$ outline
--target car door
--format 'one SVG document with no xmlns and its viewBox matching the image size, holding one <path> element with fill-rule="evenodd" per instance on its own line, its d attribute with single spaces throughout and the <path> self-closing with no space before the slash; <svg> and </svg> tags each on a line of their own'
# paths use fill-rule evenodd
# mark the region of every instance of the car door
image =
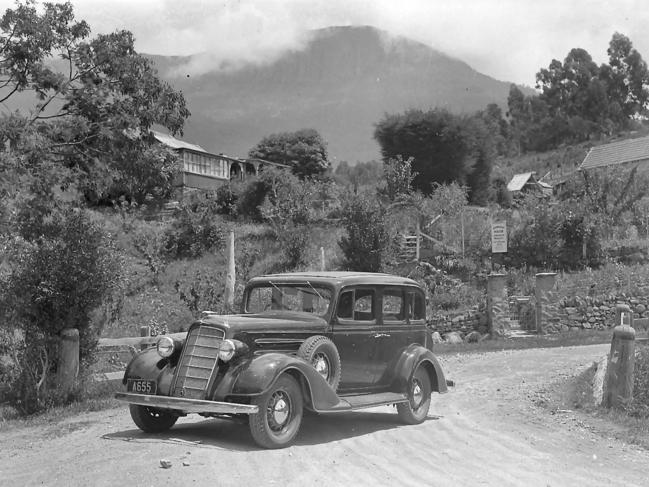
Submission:
<svg viewBox="0 0 649 487">
<path fill-rule="evenodd" d="M 424 346 L 425 318 L 425 302 L 421 293 L 411 288 L 403 286 L 383 287 L 379 294 L 379 318 L 375 335 L 375 343 L 376 351 L 374 355 L 376 362 L 374 369 L 377 375 L 376 380 L 378 387 L 388 387 L 392 382 L 398 360 L 405 349 L 412 343 L 418 343 Z"/>
<path fill-rule="evenodd" d="M 341 359 L 342 373 L 339 388 L 340 392 L 367 391 L 374 386 L 376 374 L 374 369 L 376 362 L 374 355 L 375 351 L 373 344 L 376 325 L 377 296 L 375 288 L 367 287 L 351 287 L 340 291 L 333 322 L 333 341 L 337 347 Z"/>
</svg>

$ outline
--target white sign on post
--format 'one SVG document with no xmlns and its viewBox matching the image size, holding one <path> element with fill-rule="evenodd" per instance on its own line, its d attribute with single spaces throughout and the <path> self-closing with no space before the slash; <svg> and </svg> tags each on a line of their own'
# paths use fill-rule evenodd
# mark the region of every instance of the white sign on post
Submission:
<svg viewBox="0 0 649 487">
<path fill-rule="evenodd" d="M 507 253 L 507 236 L 506 221 L 498 221 L 496 222 L 492 222 L 491 227 L 492 253 Z"/>
</svg>

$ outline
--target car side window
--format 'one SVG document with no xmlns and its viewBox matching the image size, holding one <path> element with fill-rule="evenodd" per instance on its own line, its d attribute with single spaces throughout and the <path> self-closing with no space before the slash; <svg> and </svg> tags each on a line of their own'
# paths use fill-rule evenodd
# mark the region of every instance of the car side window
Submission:
<svg viewBox="0 0 649 487">
<path fill-rule="evenodd" d="M 410 298 L 409 315 L 410 320 L 425 320 L 426 317 L 425 300 L 422 294 L 417 292 L 408 293 Z"/>
<path fill-rule="evenodd" d="M 382 317 L 384 322 L 405 321 L 405 297 L 402 289 L 386 289 L 383 291 L 382 308 Z"/>
<path fill-rule="evenodd" d="M 353 319 L 353 307 L 354 295 L 353 291 L 347 291 L 340 294 L 337 310 L 337 317 L 343 319 Z"/>
<path fill-rule="evenodd" d="M 356 289 L 341 293 L 339 300 L 337 311 L 338 318 L 359 321 L 370 321 L 374 320 L 376 315 L 374 310 L 375 302 L 375 293 L 373 289 Z"/>
</svg>

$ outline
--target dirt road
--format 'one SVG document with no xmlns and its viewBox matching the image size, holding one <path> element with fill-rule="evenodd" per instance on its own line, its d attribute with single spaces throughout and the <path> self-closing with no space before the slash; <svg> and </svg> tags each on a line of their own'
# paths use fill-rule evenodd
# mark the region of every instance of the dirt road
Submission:
<svg viewBox="0 0 649 487">
<path fill-rule="evenodd" d="M 401 426 L 391 406 L 335 416 L 307 416 L 296 445 L 280 451 L 259 450 L 253 443 L 246 427 L 220 420 L 206 420 L 197 416 L 183 419 L 165 435 L 147 435 L 134 428 L 126 407 L 81 415 L 44 428 L 13 428 L 0 437 L 0 485 L 95 486 L 197 485 L 224 486 L 322 485 L 515 486 L 649 486 L 649 452 L 594 433 L 587 423 L 569 411 L 556 414 L 535 404 L 555 385 L 585 369 L 606 352 L 608 346 L 593 346 L 498 352 L 442 358 L 447 376 L 456 380 L 458 386 L 447 395 L 434 395 L 433 407 L 426 422 L 417 426 Z M 171 469 L 160 468 L 160 458 L 172 461 Z"/>
</svg>

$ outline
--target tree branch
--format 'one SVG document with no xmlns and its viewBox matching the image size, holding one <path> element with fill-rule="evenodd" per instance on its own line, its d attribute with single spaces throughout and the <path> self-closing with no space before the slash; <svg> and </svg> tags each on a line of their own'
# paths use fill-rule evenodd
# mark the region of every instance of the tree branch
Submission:
<svg viewBox="0 0 649 487">
<path fill-rule="evenodd" d="M 38 396 L 41 388 L 46 380 L 47 374 L 49 367 L 49 356 L 45 346 L 42 346 L 40 350 L 40 354 L 39 358 L 41 362 L 42 370 L 41 377 L 36 386 L 37 397 Z"/>
<path fill-rule="evenodd" d="M 6 101 L 9 98 L 16 92 L 18 91 L 18 85 L 15 85 L 11 92 L 1 99 L 0 98 L 0 103 L 2 103 Z M 3 87 L 6 86 L 5 84 Z"/>
</svg>

